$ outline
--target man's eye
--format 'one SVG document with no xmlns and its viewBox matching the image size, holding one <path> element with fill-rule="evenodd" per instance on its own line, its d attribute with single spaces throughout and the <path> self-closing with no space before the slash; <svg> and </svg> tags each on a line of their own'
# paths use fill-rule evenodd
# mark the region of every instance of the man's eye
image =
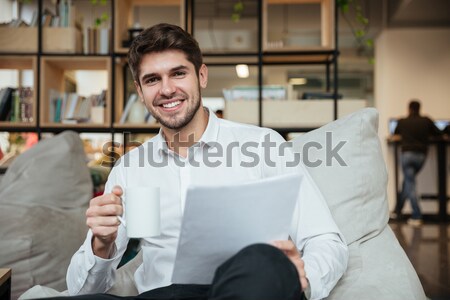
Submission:
<svg viewBox="0 0 450 300">
<path fill-rule="evenodd" d="M 182 71 L 177 71 L 175 72 L 174 73 L 174 77 L 181 77 L 185 75 L 186 73 Z"/>
<path fill-rule="evenodd" d="M 157 82 L 158 78 L 154 77 L 149 77 L 151 78 L 147 78 L 144 82 L 146 84 L 151 84 Z"/>
</svg>

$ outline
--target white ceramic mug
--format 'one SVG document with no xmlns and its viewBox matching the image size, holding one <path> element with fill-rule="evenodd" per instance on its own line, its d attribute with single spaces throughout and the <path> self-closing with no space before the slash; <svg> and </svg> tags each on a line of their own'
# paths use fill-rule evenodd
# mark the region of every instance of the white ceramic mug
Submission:
<svg viewBox="0 0 450 300">
<path fill-rule="evenodd" d="M 160 225 L 160 191 L 159 187 L 126 187 L 123 196 L 124 211 L 125 219 L 122 215 L 117 217 L 126 228 L 128 238 L 142 238 L 159 236 L 161 232 Z"/>
</svg>

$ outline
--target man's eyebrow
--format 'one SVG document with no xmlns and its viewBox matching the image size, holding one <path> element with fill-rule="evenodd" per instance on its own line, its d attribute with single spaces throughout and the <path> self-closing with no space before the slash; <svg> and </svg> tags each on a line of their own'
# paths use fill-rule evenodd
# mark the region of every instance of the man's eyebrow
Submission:
<svg viewBox="0 0 450 300">
<path fill-rule="evenodd" d="M 187 70 L 188 68 L 188 67 L 184 65 L 180 65 L 170 69 L 171 74 L 173 72 L 184 70 Z M 141 78 L 142 83 L 144 81 L 148 78 L 156 76 L 159 76 L 158 73 L 150 73 L 148 74 L 144 74 Z"/>
<path fill-rule="evenodd" d="M 146 74 L 141 77 L 141 82 L 145 81 L 147 78 L 151 78 L 152 77 L 157 76 L 157 73 L 148 73 L 150 74 Z"/>
<path fill-rule="evenodd" d="M 188 68 L 187 66 L 183 65 L 179 65 L 179 66 L 172 68 L 171 71 L 172 72 L 183 70 L 187 70 Z"/>
</svg>

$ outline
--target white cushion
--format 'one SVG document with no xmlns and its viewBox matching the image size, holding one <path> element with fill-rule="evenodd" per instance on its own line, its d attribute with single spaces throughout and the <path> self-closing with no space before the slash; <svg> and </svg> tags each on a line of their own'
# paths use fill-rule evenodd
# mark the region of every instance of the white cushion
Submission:
<svg viewBox="0 0 450 300">
<path fill-rule="evenodd" d="M 300 153 L 309 171 L 325 198 L 336 222 L 345 237 L 348 244 L 358 241 L 363 241 L 372 237 L 380 232 L 388 222 L 388 207 L 386 190 L 387 180 L 387 173 L 377 133 L 378 123 L 378 112 L 372 108 L 367 108 L 328 124 L 316 130 L 307 133 L 293 140 L 294 151 Z M 329 152 L 341 143 L 345 143 L 336 153 L 342 158 L 341 162 L 334 158 Z M 319 161 L 323 162 L 319 166 L 315 166 Z"/>
<path fill-rule="evenodd" d="M 377 133 L 378 125 L 378 112 L 372 108 L 366 108 L 301 136 L 293 141 L 294 151 L 300 153 L 309 171 L 325 198 L 336 223 L 345 237 L 349 248 L 349 262 L 347 270 L 327 299 L 331 300 L 340 299 L 426 299 L 423 288 L 413 267 L 388 225 L 388 209 L 386 189 L 387 183 L 387 173 Z M 333 148 L 337 150 L 332 154 Z"/>
<path fill-rule="evenodd" d="M 65 277 L 70 258 L 84 241 L 87 229 L 85 218 L 85 214 L 93 189 L 90 174 L 86 164 L 82 142 L 77 134 L 73 132 L 66 132 L 52 138 L 42 141 L 18 157 L 9 167 L 0 185 L 0 267 L 12 268 L 12 298 L 16 299 L 19 295 L 36 284 L 40 284 L 60 290 L 66 289 Z"/>
</svg>

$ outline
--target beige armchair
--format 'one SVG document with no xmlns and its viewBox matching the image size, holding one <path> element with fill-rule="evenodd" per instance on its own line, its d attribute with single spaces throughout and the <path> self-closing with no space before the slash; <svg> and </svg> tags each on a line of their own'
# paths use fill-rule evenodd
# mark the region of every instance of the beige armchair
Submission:
<svg viewBox="0 0 450 300">
<path fill-rule="evenodd" d="M 367 108 L 308 133 L 293 141 L 294 151 L 300 154 L 326 200 L 336 222 L 346 239 L 350 252 L 349 264 L 347 270 L 327 299 L 375 299 L 393 299 L 397 300 L 426 299 L 422 286 L 415 271 L 388 224 L 388 208 L 386 188 L 387 184 L 387 173 L 377 132 L 378 126 L 378 112 L 372 108 Z M 142 257 L 139 255 L 118 271 L 115 285 L 108 293 L 120 295 L 137 295 L 133 277 L 134 272 L 142 261 Z M 56 295 L 47 289 L 38 286 L 33 293 L 25 295 L 31 297 Z M 314 147 L 308 147 L 311 142 L 315 142 Z M 308 151 L 307 159 L 303 154 Z M 339 149 L 333 153 L 332 148 Z"/>
<path fill-rule="evenodd" d="M 82 143 L 78 135 L 74 132 L 66 132 L 56 136 L 42 141 L 16 158 L 10 166 L 0 183 L 0 267 L 12 268 L 12 299 L 16 299 L 21 294 L 34 285 L 41 284 L 59 290 L 66 290 L 65 275 L 71 257 L 85 239 L 87 228 L 85 224 L 85 213 L 88 203 L 92 196 L 92 183 L 90 174 L 86 164 Z"/>
</svg>

